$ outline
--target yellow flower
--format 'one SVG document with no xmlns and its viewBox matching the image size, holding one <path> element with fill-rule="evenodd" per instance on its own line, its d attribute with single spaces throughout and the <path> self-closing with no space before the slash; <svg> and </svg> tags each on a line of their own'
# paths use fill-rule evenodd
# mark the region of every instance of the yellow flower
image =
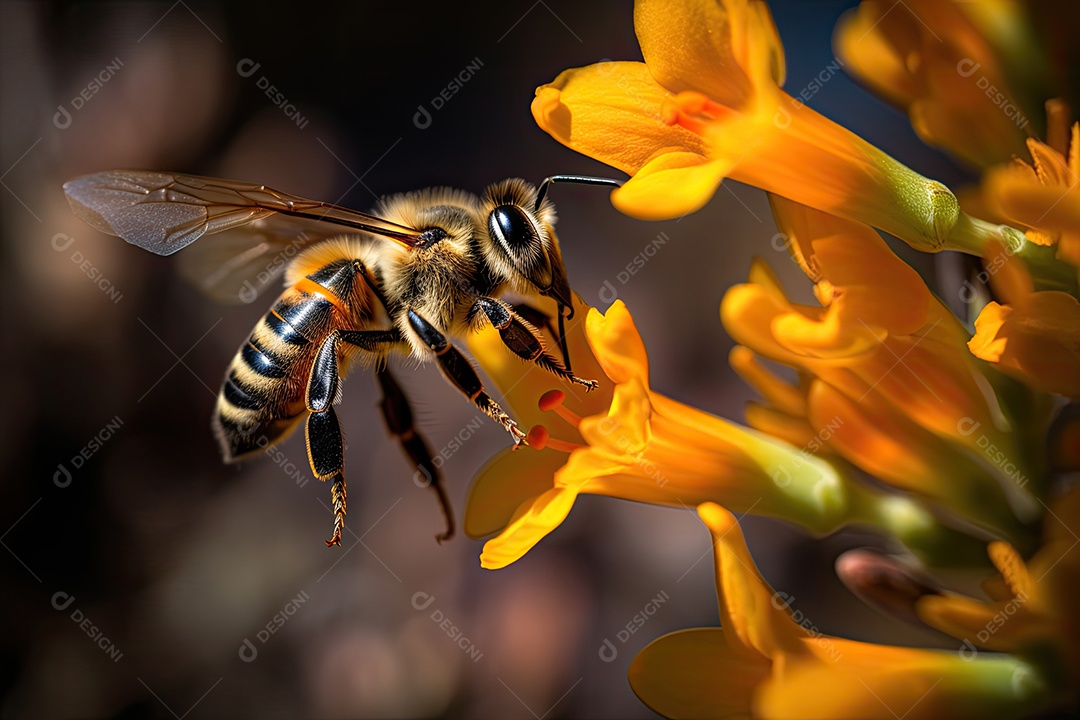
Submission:
<svg viewBox="0 0 1080 720">
<path fill-rule="evenodd" d="M 613 192 L 611 201 L 623 212 L 646 220 L 678 217 L 704 206 L 726 176 L 828 212 L 860 220 L 893 234 L 920 250 L 959 249 L 977 254 L 986 236 L 997 237 L 1019 248 L 1024 239 L 1016 230 L 986 224 L 960 213 L 955 196 L 942 184 L 922 177 L 841 126 L 824 117 L 779 89 L 784 75 L 783 51 L 766 4 L 757 0 L 639 0 L 635 5 L 635 26 L 645 62 L 608 62 L 562 72 L 553 83 L 538 88 L 531 109 L 538 124 L 562 144 L 634 175 L 623 187 Z"/>
<path fill-rule="evenodd" d="M 1073 124 L 1068 147 L 1054 148 L 1035 139 L 1026 140 L 1032 161 L 1030 165 L 1018 159 L 1007 165 L 989 170 L 983 182 L 982 199 L 991 211 L 1021 226 L 1029 228 L 1026 238 L 1038 245 L 1057 245 L 1059 257 L 1071 263 L 1074 283 L 1076 266 L 1080 266 L 1080 124 Z M 1051 122 L 1060 114 L 1057 107 L 1048 104 Z M 1054 133 L 1064 137 L 1064 131 Z"/>
<path fill-rule="evenodd" d="M 870 227 L 772 197 L 774 214 L 792 255 L 814 282 L 821 308 L 796 305 L 787 299 L 774 276 L 760 263 L 751 270 L 750 283 L 731 288 L 722 300 L 721 317 L 731 337 L 750 350 L 733 354 L 734 365 L 769 397 L 785 397 L 775 380 L 756 363 L 754 353 L 802 371 L 800 389 L 790 388 L 785 392 L 801 399 L 778 406 L 788 418 L 786 422 L 775 413 L 753 412 L 751 423 L 765 430 L 802 423 L 802 433 L 810 432 L 856 465 L 895 486 L 945 503 L 951 510 L 1013 539 L 1021 532 L 1016 515 L 1028 520 L 1039 511 L 1026 485 L 1034 473 L 966 347 L 967 332 L 930 292 L 916 272 L 899 259 Z"/>
<path fill-rule="evenodd" d="M 484 567 L 497 568 L 515 561 L 564 520 L 579 493 L 601 494 L 666 505 L 692 506 L 721 497 L 735 509 L 771 515 L 782 511 L 786 496 L 768 472 L 768 463 L 775 453 L 787 460 L 788 454 L 780 442 L 671 400 L 649 390 L 647 352 L 629 313 L 619 300 L 603 315 L 590 308 L 584 329 L 596 363 L 602 368 L 601 388 L 607 389 L 606 406 L 583 418 L 562 390 L 553 390 L 543 395 L 544 423 L 536 422 L 527 436 L 531 449 L 506 450 L 481 471 L 470 492 L 465 524 L 467 534 L 476 538 L 502 531 L 486 544 L 480 561 Z M 814 485 L 817 495 L 806 498 L 836 512 L 842 510 L 842 479 L 825 463 L 811 459 L 798 467 L 795 481 Z M 505 348 L 480 348 L 474 343 L 471 347 L 486 370 L 491 359 L 507 355 Z M 538 388 L 517 378 L 507 387 L 520 388 L 535 407 Z M 586 354 L 574 349 L 583 343 L 574 341 L 570 350 L 575 369 Z M 513 390 L 505 394 L 514 411 L 524 403 Z M 506 382 L 498 368 L 494 370 L 496 382 Z"/>
<path fill-rule="evenodd" d="M 981 17 L 969 17 L 975 3 L 962 3 L 940 0 L 908 0 L 903 4 L 865 0 L 839 20 L 834 38 L 835 48 L 846 69 L 876 93 L 908 111 L 913 128 L 930 145 L 945 147 L 978 168 L 1004 161 L 1022 150 L 1031 123 L 1011 94 L 993 49 L 979 30 L 977 20 L 989 21 L 984 7 Z M 1012 29 L 1022 24 L 1022 18 L 1010 17 Z M 998 7 L 997 12 L 1008 13 L 1008 8 Z"/>
<path fill-rule="evenodd" d="M 1080 398 L 1080 302 L 1070 294 L 1059 291 L 1034 291 L 1031 278 L 1021 262 L 1007 253 L 999 244 L 990 251 L 985 261 L 991 284 L 1002 302 L 991 302 L 984 307 L 975 322 L 976 333 L 968 344 L 971 353 L 1038 390 Z"/>
<path fill-rule="evenodd" d="M 1080 525 L 1080 488 L 1075 487 L 1057 501 L 1046 522 L 1046 536 L 1043 546 L 1026 563 L 1011 546 L 1002 542 L 991 543 L 989 555 L 1001 573 L 1001 579 L 984 583 L 984 589 L 992 600 L 982 601 L 949 592 L 925 596 L 916 601 L 915 611 L 924 622 L 965 642 L 961 653 L 970 658 L 979 655 L 978 647 L 1014 654 L 1046 669 L 1044 673 L 1076 696 L 1080 685 L 1080 622 L 1075 609 L 1080 592 L 1080 540 L 1077 535 Z"/>
<path fill-rule="evenodd" d="M 1032 160 L 1030 165 L 1018 159 L 1011 164 L 990 170 L 983 181 L 981 200 L 993 214 L 1029 228 L 1027 238 L 1061 260 L 1052 265 L 1048 263 L 1043 268 L 1056 270 L 1057 279 L 1053 289 L 1036 290 L 1029 270 L 998 243 L 987 243 L 984 264 L 999 301 L 986 304 L 975 323 L 976 333 L 969 344 L 972 353 L 1040 391 L 1075 397 L 1080 396 L 1080 305 L 1075 296 L 1080 253 L 1080 124 L 1074 124 L 1067 134 L 1064 105 L 1055 101 L 1047 104 L 1051 137 L 1061 146 L 1057 149 L 1031 138 L 1027 143 Z M 1065 135 L 1072 135 L 1066 148 Z"/>
<path fill-rule="evenodd" d="M 480 561 L 485 568 L 500 568 L 517 560 L 565 519 L 579 494 L 588 493 L 677 507 L 692 507 L 708 501 L 721 501 L 733 510 L 786 519 L 818 533 L 829 533 L 848 523 L 859 522 L 886 527 L 919 553 L 944 558 L 968 553 L 973 548 L 936 523 L 930 513 L 906 498 L 888 495 L 861 486 L 823 460 L 769 436 L 739 426 L 658 394 L 649 387 L 647 354 L 626 306 L 617 301 L 604 316 L 590 308 L 583 330 L 592 354 L 581 352 L 581 325 L 573 325 L 568 337 L 575 368 L 599 365 L 602 390 L 610 387 L 600 399 L 570 396 L 558 388 L 544 393 L 540 401 L 544 424 L 534 423 L 528 434 L 529 448 L 505 450 L 480 471 L 470 491 L 464 527 L 470 538 L 499 534 L 486 543 Z M 528 401 L 534 404 L 543 387 L 559 382 L 537 375 L 530 367 L 523 378 L 519 361 L 516 373 L 502 360 L 509 353 L 493 339 L 480 338 L 469 346 L 501 387 L 514 410 Z M 588 416 L 578 414 L 585 401 L 593 403 Z M 517 415 L 532 420 L 536 413 Z"/>
<path fill-rule="evenodd" d="M 809 621 L 794 622 L 786 596 L 775 593 L 758 573 L 735 517 L 718 505 L 706 504 L 698 510 L 713 538 L 721 627 L 685 630 L 664 636 L 647 646 L 632 662 L 628 675 L 633 690 L 644 703 L 663 716 L 690 718 L 742 717 L 765 718 L 869 718 L 1018 717 L 1040 710 L 1049 702 L 1045 680 L 1035 667 L 1009 656 L 979 658 L 969 662 L 954 653 L 870 644 L 823 635 Z"/>
</svg>

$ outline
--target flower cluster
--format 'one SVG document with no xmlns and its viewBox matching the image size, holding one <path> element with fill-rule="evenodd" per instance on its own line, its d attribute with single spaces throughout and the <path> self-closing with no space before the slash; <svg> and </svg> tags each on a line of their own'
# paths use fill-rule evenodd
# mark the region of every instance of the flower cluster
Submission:
<svg viewBox="0 0 1080 720">
<path fill-rule="evenodd" d="M 911 717 L 1022 717 L 1077 710 L 1080 693 L 1080 550 L 1080 492 L 1061 477 L 1077 467 L 1075 428 L 1062 428 L 1080 391 L 1080 125 L 1069 125 L 1067 106 L 1053 99 L 1048 56 L 1020 4 L 908 0 L 903 10 L 867 0 L 844 16 L 836 32 L 835 45 L 850 73 L 906 111 L 920 136 L 979 170 L 982 179 L 962 194 L 924 177 L 782 91 L 785 55 L 766 3 L 756 0 L 636 0 L 633 19 L 645 62 L 607 62 L 564 72 L 538 90 L 531 109 L 538 124 L 559 142 L 632 175 L 611 197 L 621 211 L 642 219 L 676 219 L 703 206 L 726 177 L 765 189 L 785 248 L 812 284 L 817 306 L 794 303 L 765 262 L 755 261 L 746 283 L 727 289 L 719 319 L 736 344 L 730 364 L 764 399 L 747 408 L 746 427 L 671 399 L 652 387 L 645 345 L 626 306 L 618 301 L 604 312 L 579 304 L 564 337 L 578 372 L 601 380 L 601 389 L 588 394 L 510 356 L 492 328 L 471 339 L 472 349 L 528 430 L 528 447 L 492 458 L 472 484 L 465 522 L 469 536 L 487 539 L 480 564 L 493 570 L 517 561 L 563 522 L 581 493 L 695 509 L 713 541 L 721 627 L 691 629 L 658 638 L 629 667 L 630 685 L 646 705 L 667 717 L 896 717 L 893 706 Z M 957 638 L 960 652 L 880 645 L 814 633 L 799 624 L 758 572 L 733 513 L 781 518 L 819 536 L 853 525 L 873 528 L 907 551 L 902 557 L 861 550 L 839 558 L 836 572 L 854 592 L 880 608 Z M 877 231 L 890 233 L 921 252 L 956 251 L 981 258 L 988 286 L 967 298 L 973 321 L 956 317 L 918 274 L 891 250 Z M 947 588 L 965 572 L 985 574 L 981 599 Z M 788 367 L 790 382 L 770 368 Z"/>
</svg>

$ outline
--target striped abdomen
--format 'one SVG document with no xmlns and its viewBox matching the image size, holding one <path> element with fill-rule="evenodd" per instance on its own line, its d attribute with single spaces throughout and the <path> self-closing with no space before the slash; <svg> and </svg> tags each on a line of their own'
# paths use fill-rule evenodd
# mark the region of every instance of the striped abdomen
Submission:
<svg viewBox="0 0 1080 720">
<path fill-rule="evenodd" d="M 233 358 L 219 394 L 213 424 L 225 461 L 231 461 L 275 443 L 294 428 L 306 411 L 305 396 L 311 366 L 323 340 L 334 330 L 350 328 L 356 321 L 355 314 L 340 298 L 350 296 L 355 269 L 350 261 L 343 260 L 316 270 L 285 290 Z"/>
</svg>

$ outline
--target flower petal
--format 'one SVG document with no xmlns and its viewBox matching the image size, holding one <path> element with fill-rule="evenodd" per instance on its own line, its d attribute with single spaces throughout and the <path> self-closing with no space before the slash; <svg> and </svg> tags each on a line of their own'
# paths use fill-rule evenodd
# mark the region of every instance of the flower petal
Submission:
<svg viewBox="0 0 1080 720">
<path fill-rule="evenodd" d="M 967 346 L 975 356 L 995 364 L 999 368 L 1041 391 L 1080 398 L 1080 302 L 1067 293 L 1055 291 L 1041 291 L 1030 294 L 1021 309 L 990 302 L 980 314 L 975 323 L 976 333 Z"/>
<path fill-rule="evenodd" d="M 843 324 L 857 328 L 880 327 L 892 334 L 903 335 L 913 333 L 924 325 L 931 300 L 930 292 L 917 272 L 895 255 L 877 232 L 863 223 L 838 217 L 771 194 L 770 201 L 779 230 L 787 236 L 787 246 L 809 277 L 816 282 L 828 280 L 838 304 L 845 307 Z"/>
<path fill-rule="evenodd" d="M 580 428 L 583 438 L 594 448 L 607 448 L 613 456 L 641 453 L 651 439 L 650 422 L 652 409 L 646 388 L 638 378 L 632 378 L 629 382 L 617 384 L 609 412 L 604 416 L 594 416 L 583 419 Z"/>
<path fill-rule="evenodd" d="M 586 335 L 595 356 L 607 376 L 615 383 L 625 383 L 636 377 L 648 388 L 648 358 L 644 343 L 626 306 L 621 300 L 616 300 L 604 315 L 595 309 L 590 309 L 586 321 Z"/>
<path fill-rule="evenodd" d="M 729 161 L 710 161 L 697 153 L 670 151 L 662 154 L 647 163 L 626 183 L 611 194 L 612 203 L 620 212 L 641 220 L 662 220 L 680 217 L 698 210 L 708 202 L 732 165 Z"/>
<path fill-rule="evenodd" d="M 917 601 L 915 610 L 919 617 L 930 626 L 975 645 L 997 651 L 1014 653 L 1035 647 L 1055 631 L 1044 615 L 1029 610 L 1025 605 L 1032 598 L 1024 596 L 1011 600 L 992 603 L 983 603 L 960 595 L 947 593 L 939 595 L 928 595 Z"/>
<path fill-rule="evenodd" d="M 917 97 L 920 91 L 920 84 L 905 65 L 903 60 L 918 50 L 921 39 L 904 17 L 891 17 L 886 5 L 873 3 L 864 3 L 843 13 L 837 23 L 833 37 L 833 45 L 837 55 L 849 71 L 883 97 L 893 104 L 905 107 Z"/>
<path fill-rule="evenodd" d="M 988 474 L 961 449 L 921 427 L 881 396 L 869 392 L 857 402 L 822 380 L 813 380 L 808 395 L 810 420 L 819 438 L 827 438 L 829 444 L 853 464 L 898 489 L 917 493 L 940 502 L 973 524 L 993 529 L 1009 537 L 1023 532 L 995 478 Z"/>
<path fill-rule="evenodd" d="M 732 651 L 720 628 L 701 628 L 680 631 L 663 636 L 646 646 L 634 659 L 629 669 L 628 678 L 632 689 L 642 702 L 658 714 L 671 718 L 750 718 L 753 689 L 768 676 L 771 663 L 765 658 L 750 660 Z"/>
<path fill-rule="evenodd" d="M 562 72 L 552 83 L 537 88 L 531 111 L 539 126 L 561 143 L 577 151 L 633 175 L 651 160 L 669 151 L 705 156 L 704 142 L 700 137 L 681 127 L 666 124 L 661 118 L 661 107 L 669 92 L 655 82 L 643 62 L 608 62 Z"/>
<path fill-rule="evenodd" d="M 675 3 L 665 0 L 639 0 L 635 5 L 635 28 L 645 61 L 657 82 L 673 92 L 695 90 L 704 93 L 719 102 L 734 107 L 742 105 L 758 86 L 766 82 L 781 85 L 784 74 L 783 49 L 767 6 L 762 2 L 742 0 L 684 0 Z"/>
<path fill-rule="evenodd" d="M 999 214 L 1023 226 L 1048 231 L 1063 231 L 1080 232 L 1080 194 L 1075 177 L 1066 186 L 1046 186 L 1032 179 L 1028 173 L 1016 169 L 1013 165 L 991 169 L 986 173 L 983 186 L 986 202 Z"/>
<path fill-rule="evenodd" d="M 551 450 L 538 451 L 531 448 L 506 448 L 495 456 L 480 469 L 469 490 L 464 521 L 464 531 L 470 537 L 476 539 L 491 535 L 504 529 L 520 506 L 527 501 L 553 488 L 553 476 L 566 460 L 565 455 Z"/>
<path fill-rule="evenodd" d="M 504 531 L 486 543 L 480 556 L 481 566 L 486 569 L 500 569 L 518 560 L 555 528 L 559 526 L 567 516 L 578 494 L 577 488 L 557 487 L 549 490 L 523 503 L 517 510 Z"/>
<path fill-rule="evenodd" d="M 794 623 L 786 611 L 786 602 L 770 589 L 757 569 L 735 516 L 720 506 L 712 503 L 705 503 L 698 507 L 698 514 L 712 533 L 715 557 L 717 591 L 720 602 L 721 626 L 729 645 L 735 653 L 752 661 L 757 657 L 771 658 L 776 654 L 784 652 L 797 656 L 806 652 L 800 641 L 806 637 L 806 631 Z"/>
</svg>

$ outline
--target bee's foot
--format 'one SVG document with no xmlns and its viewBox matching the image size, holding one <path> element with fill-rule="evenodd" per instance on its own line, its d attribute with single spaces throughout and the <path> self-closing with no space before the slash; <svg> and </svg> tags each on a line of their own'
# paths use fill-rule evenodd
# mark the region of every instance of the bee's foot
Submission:
<svg viewBox="0 0 1080 720">
<path fill-rule="evenodd" d="M 584 386 L 587 393 L 598 388 L 600 384 L 597 380 L 585 380 L 574 376 L 570 378 L 573 383 Z"/>
</svg>

